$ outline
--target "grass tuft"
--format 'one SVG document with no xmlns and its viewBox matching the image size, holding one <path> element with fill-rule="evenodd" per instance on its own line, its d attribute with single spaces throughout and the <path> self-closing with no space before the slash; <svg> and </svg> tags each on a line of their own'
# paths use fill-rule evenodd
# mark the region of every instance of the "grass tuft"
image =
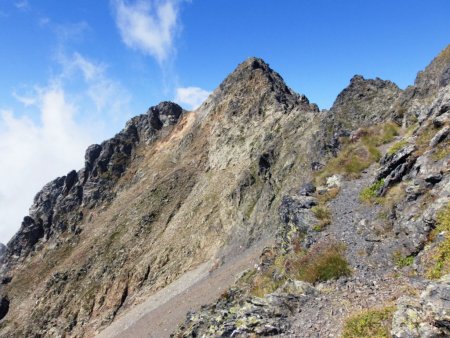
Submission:
<svg viewBox="0 0 450 338">
<path fill-rule="evenodd" d="M 344 338 L 378 337 L 391 337 L 390 332 L 392 319 L 395 308 L 390 306 L 384 308 L 367 310 L 350 317 L 345 321 L 342 336 Z"/>
<path fill-rule="evenodd" d="M 314 245 L 303 255 L 288 259 L 286 262 L 286 270 L 290 273 L 297 279 L 313 283 L 338 278 L 342 276 L 347 276 L 352 273 L 344 255 L 345 248 L 342 244 L 335 242 L 329 242 L 327 243 L 321 242 Z"/>
<path fill-rule="evenodd" d="M 411 266 L 414 262 L 414 256 L 403 256 L 399 253 L 395 253 L 394 256 L 394 260 L 396 265 L 400 268 Z"/>
<path fill-rule="evenodd" d="M 308 251 L 304 250 L 297 252 L 292 252 L 286 255 L 280 255 L 276 257 L 271 266 L 267 267 L 264 271 L 253 276 L 250 282 L 250 293 L 256 296 L 260 297 L 273 292 L 281 286 L 288 279 L 294 279 L 306 281 L 312 283 L 323 281 L 350 275 L 351 270 L 345 258 L 344 253 L 345 248 L 341 243 L 333 242 L 320 242 L 313 245 Z"/>
<path fill-rule="evenodd" d="M 324 229 L 325 227 L 331 223 L 331 213 L 328 207 L 323 205 L 316 205 L 318 206 L 314 206 L 311 210 L 319 222 L 315 225 L 313 229 L 316 231 L 320 231 Z"/>
<path fill-rule="evenodd" d="M 384 179 L 382 179 L 377 181 L 370 186 L 363 189 L 360 193 L 360 200 L 367 203 L 372 203 L 377 201 L 377 193 L 379 189 L 383 187 L 384 183 Z"/>
<path fill-rule="evenodd" d="M 443 239 L 432 249 L 431 262 L 430 267 L 427 272 L 427 277 L 429 278 L 436 279 L 440 278 L 444 275 L 450 273 L 450 203 L 440 211 L 437 216 L 437 220 L 436 227 L 431 234 L 431 240 L 434 240 L 439 234 L 443 234 Z"/>
<path fill-rule="evenodd" d="M 389 155 L 393 155 L 394 154 L 406 146 L 409 143 L 405 140 L 401 140 L 393 145 L 387 152 Z"/>
</svg>

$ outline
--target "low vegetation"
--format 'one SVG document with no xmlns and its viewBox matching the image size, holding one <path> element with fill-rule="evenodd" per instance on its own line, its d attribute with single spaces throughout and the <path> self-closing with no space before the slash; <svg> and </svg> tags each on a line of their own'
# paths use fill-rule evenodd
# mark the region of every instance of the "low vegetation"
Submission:
<svg viewBox="0 0 450 338">
<path fill-rule="evenodd" d="M 316 231 L 322 231 L 325 227 L 331 223 L 331 213 L 328 207 L 322 204 L 313 207 L 311 210 L 315 216 L 318 220 L 318 223 L 312 228 Z"/>
<path fill-rule="evenodd" d="M 449 141 L 445 141 L 435 147 L 435 148 L 432 155 L 432 159 L 438 161 L 444 159 L 450 155 L 450 143 Z"/>
<path fill-rule="evenodd" d="M 262 272 L 254 276 L 252 274 L 251 288 L 250 292 L 254 295 L 261 297 L 276 290 L 279 287 L 289 278 L 306 281 L 312 283 L 338 278 L 342 276 L 349 276 L 352 272 L 344 255 L 345 247 L 343 244 L 336 242 L 319 242 L 314 245 L 308 250 L 302 250 L 284 255 L 277 256 L 271 265 Z"/>
<path fill-rule="evenodd" d="M 390 306 L 383 308 L 366 310 L 358 314 L 356 314 L 347 319 L 344 325 L 342 336 L 344 338 L 378 337 L 391 337 L 390 332 L 392 319 L 395 308 Z"/>
<path fill-rule="evenodd" d="M 360 200 L 364 202 L 369 203 L 375 202 L 380 198 L 377 196 L 377 192 L 383 187 L 384 183 L 384 179 L 381 179 L 372 184 L 371 186 L 367 187 L 360 192 Z"/>
<path fill-rule="evenodd" d="M 414 262 L 414 256 L 410 255 L 411 256 L 402 256 L 401 253 L 398 252 L 394 254 L 394 261 L 396 265 L 400 268 L 411 266 Z"/>
<path fill-rule="evenodd" d="M 405 147 L 408 143 L 406 140 L 401 140 L 393 145 L 387 152 L 389 155 L 393 155 L 394 154 L 398 151 Z"/>
<path fill-rule="evenodd" d="M 432 248 L 430 267 L 427 272 L 427 277 L 434 279 L 440 278 L 444 275 L 450 273 L 450 203 L 438 213 L 437 218 L 436 228 L 432 231 L 431 236 L 431 241 L 435 240 L 438 235 L 443 236 L 443 238 L 439 240 L 435 247 Z"/>
<path fill-rule="evenodd" d="M 337 156 L 328 161 L 327 165 L 321 170 L 317 176 L 318 183 L 322 183 L 326 178 L 334 174 L 341 174 L 349 178 L 358 178 L 363 170 L 367 168 L 373 163 L 379 160 L 381 156 L 378 146 L 391 142 L 398 134 L 398 127 L 394 122 L 389 122 L 374 127 L 361 129 L 358 131 L 359 137 L 353 140 L 346 138 L 341 139 L 342 148 Z"/>
</svg>

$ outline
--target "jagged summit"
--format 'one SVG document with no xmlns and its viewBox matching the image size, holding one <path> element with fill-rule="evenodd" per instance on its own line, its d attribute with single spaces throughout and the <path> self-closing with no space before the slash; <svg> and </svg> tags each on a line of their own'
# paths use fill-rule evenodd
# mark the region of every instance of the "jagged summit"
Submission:
<svg viewBox="0 0 450 338">
<path fill-rule="evenodd" d="M 294 107 L 309 111 L 313 110 L 318 111 L 317 105 L 310 103 L 306 96 L 297 94 L 287 86 L 282 77 L 269 66 L 263 59 L 255 57 L 250 57 L 239 65 L 219 86 L 213 93 L 209 100 L 206 102 L 206 106 L 213 105 L 221 101 L 230 100 L 234 108 L 231 110 L 247 111 L 246 106 L 252 106 L 252 113 L 262 114 L 269 106 L 274 107 L 279 110 L 290 109 Z"/>
<path fill-rule="evenodd" d="M 378 78 L 372 79 L 366 79 L 360 75 L 354 75 L 350 81 L 349 86 L 344 89 L 337 97 L 330 110 L 333 115 L 333 119 L 347 119 L 353 123 L 356 122 L 365 124 L 370 123 L 376 123 L 384 120 L 391 110 L 391 106 L 401 92 L 397 85 L 392 82 Z M 340 122 L 345 124 L 345 120 Z"/>
</svg>

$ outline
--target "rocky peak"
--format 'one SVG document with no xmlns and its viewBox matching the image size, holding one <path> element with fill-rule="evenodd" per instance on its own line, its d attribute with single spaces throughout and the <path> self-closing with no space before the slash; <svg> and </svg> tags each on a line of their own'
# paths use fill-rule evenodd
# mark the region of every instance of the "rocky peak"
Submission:
<svg viewBox="0 0 450 338">
<path fill-rule="evenodd" d="M 250 113 L 262 114 L 270 108 L 275 108 L 275 110 L 289 110 L 294 107 L 309 111 L 313 110 L 318 111 L 317 105 L 310 103 L 306 96 L 297 94 L 286 85 L 282 77 L 269 66 L 264 60 L 255 57 L 251 57 L 240 64 L 220 85 L 214 92 L 209 100 L 206 101 L 206 106 L 214 106 L 224 101 L 229 102 L 228 106 L 233 113 L 249 111 L 248 107 L 251 106 Z"/>
<path fill-rule="evenodd" d="M 402 92 L 397 85 L 390 81 L 383 80 L 379 78 L 371 79 L 366 79 L 360 75 L 356 75 L 351 78 L 350 83 L 337 97 L 330 110 L 324 117 L 321 130 L 318 135 L 317 140 L 317 153 L 322 155 L 322 152 L 335 154 L 340 147 L 339 140 L 340 136 L 349 136 L 351 131 L 361 127 L 366 127 L 383 122 L 390 118 L 393 105 Z"/>
<path fill-rule="evenodd" d="M 390 111 L 390 107 L 401 92 L 397 85 L 390 81 L 383 80 L 379 78 L 371 79 L 366 79 L 360 75 L 355 75 L 350 81 L 349 86 L 342 91 L 338 96 L 330 110 L 334 118 L 349 120 L 344 122 L 351 123 L 351 121 L 359 123 L 375 123 L 384 120 Z"/>
<path fill-rule="evenodd" d="M 149 108 L 147 114 L 150 118 L 155 129 L 160 129 L 167 126 L 176 124 L 181 114 L 182 114 L 183 110 L 180 106 L 172 102 L 164 101 L 156 106 Z"/>
</svg>

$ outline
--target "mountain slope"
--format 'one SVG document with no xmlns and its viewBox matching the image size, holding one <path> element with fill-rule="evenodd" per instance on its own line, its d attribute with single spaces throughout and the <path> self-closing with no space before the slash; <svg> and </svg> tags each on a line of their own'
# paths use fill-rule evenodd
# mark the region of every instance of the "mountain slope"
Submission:
<svg viewBox="0 0 450 338">
<path fill-rule="evenodd" d="M 85 168 L 49 183 L 36 197 L 35 202 L 18 233 L 9 243 L 3 273 L 13 279 L 1 288 L 11 301 L 8 315 L 2 323 L 0 332 L 4 335 L 19 333 L 24 335 L 41 334 L 58 336 L 64 332 L 74 336 L 92 335 L 94 331 L 112 321 L 119 311 L 170 283 L 186 271 L 208 260 L 219 261 L 235 252 L 238 248 L 275 233 L 277 226 L 276 208 L 280 192 L 292 186 L 290 181 L 301 179 L 293 172 L 308 171 L 308 143 L 297 137 L 311 138 L 316 127 L 317 107 L 309 104 L 306 98 L 292 92 L 278 75 L 261 60 L 252 58 L 241 64 L 196 112 L 186 112 L 174 104 L 164 103 L 150 109 L 148 113 L 132 119 L 121 133 L 99 146 L 95 145 L 87 149 Z"/>
</svg>

